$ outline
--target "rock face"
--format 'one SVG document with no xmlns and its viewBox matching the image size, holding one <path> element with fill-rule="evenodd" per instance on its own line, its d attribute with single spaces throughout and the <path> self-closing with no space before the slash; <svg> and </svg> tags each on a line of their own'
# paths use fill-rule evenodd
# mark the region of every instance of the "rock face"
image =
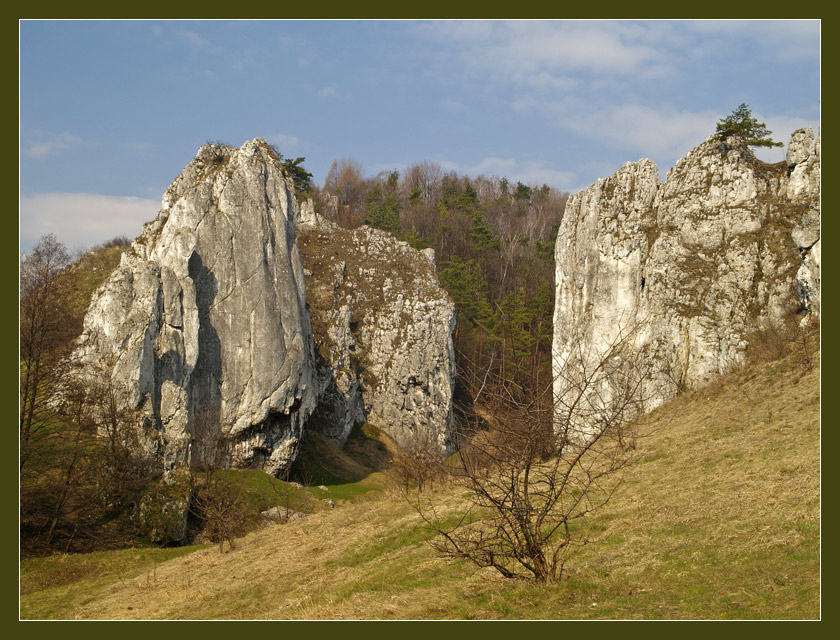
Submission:
<svg viewBox="0 0 840 640">
<path fill-rule="evenodd" d="M 770 165 L 758 161 L 749 150 L 733 147 L 711 138 L 680 160 L 661 183 L 655 163 L 646 159 L 627 164 L 609 178 L 603 179 L 569 199 L 556 243 L 556 296 L 553 352 L 556 370 L 583 343 L 593 358 L 623 333 L 633 332 L 632 347 L 637 353 L 646 350 L 656 354 L 659 373 L 649 384 L 647 394 L 657 405 L 680 389 L 698 386 L 743 361 L 749 332 L 782 322 L 797 310 L 806 319 L 819 315 L 819 204 L 820 164 L 819 145 L 809 128 L 793 133 L 786 162 Z M 563 393 L 556 383 L 555 394 Z"/>
<path fill-rule="evenodd" d="M 452 398 L 455 376 L 452 334 L 455 324 L 454 305 L 437 281 L 433 250 L 418 251 L 387 233 L 368 227 L 348 231 L 316 215 L 309 201 L 301 206 L 301 219 L 297 228 L 307 282 L 307 289 L 318 358 L 319 404 L 309 424 L 341 447 L 355 424 L 367 421 L 380 427 L 400 442 L 421 438 L 445 450 L 452 426 Z"/>
<path fill-rule="evenodd" d="M 315 406 L 314 349 L 305 297 L 305 283 L 293 223 L 298 210 L 291 179 L 284 172 L 278 157 L 263 139 L 255 139 L 238 149 L 205 144 L 163 196 L 162 208 L 154 222 L 147 223 L 106 283 L 93 296 L 78 354 L 88 374 L 108 381 L 119 402 L 136 409 L 144 425 L 143 440 L 149 454 L 161 457 L 165 469 L 170 470 L 210 451 L 221 436 L 226 442 L 223 465 L 257 467 L 275 475 L 288 467 L 297 452 L 304 424 Z"/>
<path fill-rule="evenodd" d="M 787 196 L 792 201 L 809 208 L 797 222 L 792 233 L 792 238 L 800 253 L 801 265 L 797 273 L 797 292 L 805 308 L 819 317 L 820 310 L 820 140 L 815 140 L 812 129 L 801 129 L 793 134 L 788 149 L 786 161 L 788 168 Z"/>
</svg>

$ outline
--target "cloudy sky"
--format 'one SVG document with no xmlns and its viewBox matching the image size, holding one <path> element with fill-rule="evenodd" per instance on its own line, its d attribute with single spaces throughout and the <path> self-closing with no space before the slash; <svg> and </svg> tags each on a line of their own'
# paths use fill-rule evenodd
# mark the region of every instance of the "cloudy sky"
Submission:
<svg viewBox="0 0 840 640">
<path fill-rule="evenodd" d="M 717 121 L 745 102 L 776 138 L 786 143 L 793 129 L 820 124 L 820 22 L 812 21 L 510 21 L 334 21 L 21 21 L 20 27 L 20 250 L 28 250 L 43 233 L 52 232 L 73 250 L 88 247 L 117 235 L 133 236 L 159 211 L 161 194 L 203 143 L 212 140 L 237 146 L 254 137 L 267 138 L 287 157 L 302 157 L 320 186 L 333 159 L 348 157 L 360 160 L 369 176 L 428 160 L 467 175 L 496 175 L 574 192 L 644 156 L 655 160 L 663 177 L 673 163 L 714 132 Z M 767 162 L 784 159 L 784 148 L 758 153 Z"/>
</svg>

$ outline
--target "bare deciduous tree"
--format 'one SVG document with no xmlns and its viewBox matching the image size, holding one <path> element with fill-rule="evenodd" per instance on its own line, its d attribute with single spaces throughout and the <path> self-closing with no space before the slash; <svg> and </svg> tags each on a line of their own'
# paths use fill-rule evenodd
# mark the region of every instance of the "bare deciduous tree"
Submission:
<svg viewBox="0 0 840 640">
<path fill-rule="evenodd" d="M 360 209 L 363 203 L 366 187 L 363 166 L 358 160 L 350 158 L 342 158 L 333 162 L 326 178 L 323 189 L 330 194 L 338 197 L 340 206 L 349 206 L 355 209 Z"/>
<path fill-rule="evenodd" d="M 589 541 L 574 524 L 605 505 L 612 497 L 622 478 L 621 472 L 634 455 L 644 401 L 644 383 L 650 372 L 642 353 L 633 348 L 634 334 L 621 331 L 616 339 L 595 354 L 585 351 L 582 345 L 563 361 L 556 385 L 536 368 L 498 376 L 498 368 L 468 366 L 462 373 L 469 386 L 474 405 L 461 408 L 458 456 L 444 467 L 450 480 L 467 491 L 470 499 L 456 517 L 437 503 L 438 493 L 420 490 L 410 496 L 413 505 L 437 535 L 428 542 L 445 557 L 466 559 L 481 567 L 492 567 L 507 578 L 532 578 L 543 582 L 561 579 L 569 550 Z"/>
<path fill-rule="evenodd" d="M 125 516 L 133 512 L 154 473 L 152 459 L 140 442 L 137 413 L 121 403 L 109 376 L 90 375 L 68 365 L 67 377 L 50 400 L 50 411 L 55 421 L 48 438 L 39 447 L 38 456 L 31 461 L 32 468 L 21 474 L 21 524 L 22 546 L 29 549 L 53 549 L 60 545 L 66 550 L 89 550 L 108 546 L 136 533 Z"/>
<path fill-rule="evenodd" d="M 20 258 L 20 382 L 19 386 L 20 426 L 20 469 L 22 470 L 32 454 L 32 446 L 55 426 L 55 415 L 49 405 L 49 398 L 54 385 L 66 374 L 68 363 L 65 359 L 71 342 L 78 330 L 69 311 L 66 288 L 60 277 L 61 273 L 70 262 L 70 256 L 66 248 L 51 234 L 43 236 L 32 252 Z"/>
</svg>

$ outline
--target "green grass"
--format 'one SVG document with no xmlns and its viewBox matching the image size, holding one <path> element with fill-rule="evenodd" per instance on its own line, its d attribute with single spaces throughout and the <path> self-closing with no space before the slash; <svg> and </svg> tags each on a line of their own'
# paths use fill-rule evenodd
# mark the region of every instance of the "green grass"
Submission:
<svg viewBox="0 0 840 640">
<path fill-rule="evenodd" d="M 342 501 L 353 500 L 370 493 L 380 491 L 381 488 L 372 484 L 366 484 L 363 480 L 362 482 L 321 485 L 327 487 L 326 491 L 320 489 L 318 486 L 309 488 L 310 494 L 316 498 L 323 500 L 327 499 L 331 499 L 336 502 Z"/>
<path fill-rule="evenodd" d="M 257 515 L 261 512 L 278 505 L 305 513 L 311 513 L 323 507 L 313 496 L 309 490 L 299 488 L 290 483 L 271 476 L 260 470 L 252 469 L 221 469 L 213 472 L 222 480 L 238 491 L 250 511 Z"/>
<path fill-rule="evenodd" d="M 110 275 L 119 265 L 122 254 L 129 246 L 116 246 L 114 247 L 98 247 L 78 259 L 62 276 L 68 288 L 71 312 L 81 317 L 87 310 L 93 293 Z"/>
</svg>

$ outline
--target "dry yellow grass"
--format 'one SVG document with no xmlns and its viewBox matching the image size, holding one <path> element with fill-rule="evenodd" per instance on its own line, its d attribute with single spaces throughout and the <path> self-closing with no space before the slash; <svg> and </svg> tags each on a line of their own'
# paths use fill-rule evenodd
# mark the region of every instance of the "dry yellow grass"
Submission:
<svg viewBox="0 0 840 640">
<path fill-rule="evenodd" d="M 569 560 L 568 577 L 559 584 L 543 586 L 505 580 L 492 571 L 438 558 L 424 542 L 420 519 L 397 493 L 379 492 L 288 524 L 262 529 L 239 540 L 236 549 L 223 555 L 214 547 L 176 558 L 123 579 L 92 583 L 82 591 L 72 584 L 35 590 L 22 597 L 22 615 L 96 619 L 195 619 L 664 618 L 819 618 L 819 368 L 807 372 L 796 356 L 739 371 L 704 389 L 684 395 L 655 412 L 663 427 L 638 444 L 639 458 L 627 471 L 625 481 L 611 503 L 585 526 L 599 542 L 579 549 Z M 453 492 L 446 495 L 446 508 L 455 509 L 462 498 Z M 60 611 L 46 607 L 46 602 L 62 602 Z"/>
</svg>

